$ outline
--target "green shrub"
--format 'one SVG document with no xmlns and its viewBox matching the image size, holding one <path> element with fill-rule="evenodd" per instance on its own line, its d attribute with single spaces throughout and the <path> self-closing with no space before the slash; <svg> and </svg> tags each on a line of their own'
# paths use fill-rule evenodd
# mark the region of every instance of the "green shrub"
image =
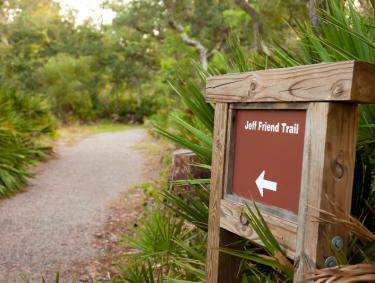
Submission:
<svg viewBox="0 0 375 283">
<path fill-rule="evenodd" d="M 53 108 L 54 114 L 60 119 L 65 122 L 75 118 L 85 121 L 95 118 L 95 114 L 93 111 L 93 94 L 95 91 L 90 88 L 95 74 L 90 70 L 92 58 L 83 56 L 79 58 L 75 58 L 69 54 L 60 53 L 53 57 L 49 58 L 48 62 L 39 70 L 39 80 Z"/>
<path fill-rule="evenodd" d="M 37 145 L 37 140 L 42 136 L 53 132 L 55 123 L 47 103 L 41 96 L 30 96 L 10 91 L 0 90 L 0 186 L 0 197 L 8 196 L 13 193 L 22 189 L 30 175 L 28 170 L 28 166 L 44 156 L 49 152 L 50 148 Z"/>
<path fill-rule="evenodd" d="M 155 120 L 153 124 L 157 133 L 188 149 L 192 150 L 205 164 L 211 164 L 212 146 L 212 136 L 214 120 L 214 108 L 206 102 L 204 97 L 198 86 L 197 86 L 189 80 L 182 85 L 182 84 L 171 85 L 183 102 L 185 109 L 181 110 L 176 110 L 169 114 L 169 119 L 166 126 L 158 124 Z"/>
<path fill-rule="evenodd" d="M 138 222 L 137 228 L 131 227 L 134 235 L 126 237 L 127 246 L 132 252 L 128 257 L 129 263 L 120 268 L 124 277 L 118 282 L 166 282 L 178 282 L 178 280 L 186 280 L 195 282 L 204 280 L 204 270 L 203 272 L 205 253 L 205 233 L 197 230 L 193 227 L 189 227 L 184 224 L 184 220 L 178 219 L 165 210 L 158 208 L 150 211 L 144 220 Z"/>
</svg>

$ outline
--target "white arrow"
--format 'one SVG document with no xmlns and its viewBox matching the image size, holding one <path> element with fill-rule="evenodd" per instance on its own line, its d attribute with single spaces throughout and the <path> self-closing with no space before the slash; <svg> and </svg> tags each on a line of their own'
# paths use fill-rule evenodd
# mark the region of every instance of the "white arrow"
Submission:
<svg viewBox="0 0 375 283">
<path fill-rule="evenodd" d="M 257 186 L 261 196 L 263 197 L 263 190 L 266 189 L 277 192 L 277 183 L 272 181 L 266 180 L 264 178 L 265 174 L 265 170 L 263 170 L 258 177 L 255 182 Z"/>
</svg>

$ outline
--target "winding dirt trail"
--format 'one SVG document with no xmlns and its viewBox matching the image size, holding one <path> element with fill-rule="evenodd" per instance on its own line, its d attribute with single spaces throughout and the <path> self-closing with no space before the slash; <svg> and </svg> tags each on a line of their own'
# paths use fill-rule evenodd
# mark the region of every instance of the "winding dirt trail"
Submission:
<svg viewBox="0 0 375 283">
<path fill-rule="evenodd" d="M 23 282 L 20 276 L 26 276 L 32 282 L 41 282 L 41 275 L 46 276 L 47 282 L 51 282 L 55 271 L 68 271 L 95 256 L 99 252 L 92 244 L 95 239 L 95 230 L 104 223 L 108 206 L 118 195 L 144 180 L 142 169 L 146 159 L 132 147 L 150 139 L 144 129 L 135 129 L 120 132 L 98 134 L 83 140 L 71 147 L 62 147 L 57 150 L 58 158 L 51 160 L 44 164 L 38 169 L 39 173 L 25 192 L 15 195 L 11 199 L 0 200 L 0 283 L 6 283 Z M 72 279 L 63 275 L 63 282 L 68 282 Z"/>
</svg>

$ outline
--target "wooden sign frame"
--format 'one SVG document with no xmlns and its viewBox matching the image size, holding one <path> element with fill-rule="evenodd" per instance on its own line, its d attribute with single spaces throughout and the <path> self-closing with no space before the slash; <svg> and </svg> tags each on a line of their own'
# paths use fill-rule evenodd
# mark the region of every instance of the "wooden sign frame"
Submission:
<svg viewBox="0 0 375 283">
<path fill-rule="evenodd" d="M 215 104 L 214 136 L 208 235 L 208 249 L 206 270 L 207 282 L 239 282 L 237 275 L 240 260 L 229 255 L 219 252 L 219 248 L 236 241 L 241 236 L 261 244 L 257 235 L 249 226 L 241 224 L 241 215 L 243 208 L 242 199 L 237 199 L 228 192 L 231 182 L 231 170 L 233 154 L 233 117 L 235 109 L 306 109 L 306 117 L 300 199 L 298 215 L 294 217 L 287 214 L 273 213 L 264 206 L 260 205 L 262 213 L 274 235 L 281 245 L 288 257 L 295 259 L 295 282 L 302 282 L 304 273 L 323 266 L 326 258 L 333 255 L 329 241 L 335 236 L 340 236 L 346 244 L 348 233 L 342 225 L 327 224 L 317 221 L 321 215 L 321 210 L 344 215 L 348 218 L 350 214 L 358 118 L 357 103 L 375 103 L 375 64 L 347 60 L 346 62 L 330 63 L 219 76 L 208 78 L 206 88 L 206 99 Z"/>
</svg>

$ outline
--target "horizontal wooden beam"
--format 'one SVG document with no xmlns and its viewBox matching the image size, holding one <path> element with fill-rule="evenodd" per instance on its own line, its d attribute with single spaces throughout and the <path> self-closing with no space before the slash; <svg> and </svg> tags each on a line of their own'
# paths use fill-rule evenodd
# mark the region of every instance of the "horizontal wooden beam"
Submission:
<svg viewBox="0 0 375 283">
<path fill-rule="evenodd" d="M 334 63 L 325 63 L 287 68 L 231 74 L 211 77 L 207 79 L 205 99 L 212 102 L 225 102 L 229 103 L 242 102 L 295 102 L 318 101 L 351 101 L 359 103 L 375 103 L 375 64 L 356 61 L 346 61 Z"/>
<path fill-rule="evenodd" d="M 221 208 L 220 227 L 238 235 L 253 241 L 263 246 L 263 244 L 259 237 L 249 224 L 245 223 L 241 223 L 241 215 L 245 209 L 244 205 L 225 199 L 221 201 Z M 293 222 L 263 213 L 262 214 L 268 225 L 268 226 L 288 257 L 293 259 L 295 255 L 296 247 L 297 224 Z"/>
</svg>

